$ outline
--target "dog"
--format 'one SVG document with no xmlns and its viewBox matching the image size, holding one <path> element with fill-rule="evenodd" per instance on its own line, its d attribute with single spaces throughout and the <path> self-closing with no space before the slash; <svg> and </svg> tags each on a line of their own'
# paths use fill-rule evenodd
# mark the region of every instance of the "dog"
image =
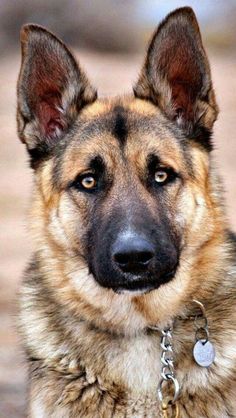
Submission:
<svg viewBox="0 0 236 418">
<path fill-rule="evenodd" d="M 17 117 L 19 138 L 26 145 L 34 175 L 34 190 L 30 215 L 35 250 L 25 274 L 19 297 L 19 326 L 29 368 L 28 417 L 41 418 L 107 418 L 114 417 L 147 418 L 174 416 L 184 418 L 217 418 L 236 417 L 236 240 L 228 225 L 221 183 L 212 160 L 212 129 L 218 113 L 209 65 L 194 12 L 188 6 L 173 11 L 159 25 L 150 42 L 144 64 L 131 96 L 98 99 L 96 91 L 65 44 L 45 29 L 36 25 L 26 25 L 21 29 L 22 62 L 17 88 L 18 100 Z M 202 345 L 210 342 L 216 354 L 207 368 L 197 364 L 192 353 L 195 342 L 196 323 L 194 316 L 205 324 L 199 325 Z M 162 369 L 161 333 L 169 338 L 166 348 L 173 349 L 174 369 Z M 201 319 L 194 300 L 200 303 L 205 312 Z"/>
</svg>

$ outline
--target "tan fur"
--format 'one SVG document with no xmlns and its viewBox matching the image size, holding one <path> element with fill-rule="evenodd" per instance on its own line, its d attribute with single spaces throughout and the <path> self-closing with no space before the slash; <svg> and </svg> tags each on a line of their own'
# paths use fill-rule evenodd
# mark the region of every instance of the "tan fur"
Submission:
<svg viewBox="0 0 236 418">
<path fill-rule="evenodd" d="M 37 253 L 22 285 L 20 297 L 20 328 L 29 361 L 30 386 L 28 416 L 32 418 L 145 418 L 161 418 L 160 405 L 157 398 L 157 388 L 160 378 L 160 330 L 172 320 L 174 324 L 173 339 L 176 373 L 181 386 L 179 405 L 181 418 L 223 418 L 236 417 L 236 399 L 235 395 L 236 375 L 236 272 L 234 242 L 229 237 L 222 197 L 220 182 L 207 151 L 196 140 L 191 143 L 191 169 L 173 133 L 164 124 L 165 118 L 160 110 L 148 100 L 128 97 L 97 101 L 81 110 L 80 123 L 88 123 L 111 112 L 119 104 L 137 121 L 142 117 L 155 118 L 161 126 L 158 134 L 146 130 L 130 129 L 123 155 L 117 141 L 111 133 L 103 132 L 80 143 L 80 139 L 64 151 L 57 180 L 57 187 L 53 187 L 54 158 L 50 158 L 42 163 L 35 173 L 34 195 L 31 212 L 31 222 Z M 101 205 L 101 214 L 106 215 L 116 203 L 123 204 L 138 195 L 153 216 L 161 218 L 162 213 L 156 209 L 153 197 L 145 188 L 139 179 L 144 173 L 146 157 L 151 149 L 156 151 L 166 166 L 170 166 L 182 174 L 182 179 L 168 191 L 165 207 L 174 228 L 183 231 L 180 264 L 174 279 L 147 294 L 117 294 L 106 288 L 101 287 L 89 273 L 87 264 L 82 256 L 84 250 L 81 238 L 88 228 L 88 212 L 92 209 L 85 195 L 67 191 L 67 184 L 87 168 L 88 158 L 100 152 L 115 180 L 106 202 Z M 199 367 L 193 360 L 192 351 L 194 343 L 194 324 L 190 318 L 195 312 L 194 298 L 204 303 L 209 323 L 210 336 L 216 350 L 216 360 L 209 369 Z M 159 331 L 154 331 L 149 328 L 156 324 Z M 127 202 L 126 212 L 133 210 Z"/>
<path fill-rule="evenodd" d="M 226 225 L 223 212 L 219 203 L 218 191 L 213 188 L 219 179 L 210 173 L 204 153 L 196 148 L 193 152 L 198 178 L 190 181 L 180 199 L 176 201 L 178 217 L 177 222 L 187 223 L 185 240 L 189 243 L 182 255 L 182 262 L 176 278 L 164 287 L 145 295 L 135 296 L 116 295 L 111 291 L 100 288 L 88 274 L 86 265 L 70 256 L 76 241 L 73 232 L 73 218 L 83 226 L 83 213 L 81 221 L 76 218 L 73 205 L 63 193 L 55 196 L 48 183 L 50 176 L 50 162 L 44 165 L 37 178 L 37 196 L 32 209 L 32 217 L 38 246 L 42 252 L 40 260 L 45 274 L 45 290 L 50 317 L 44 315 L 44 307 L 40 302 L 44 289 L 23 286 L 21 299 L 22 309 L 21 321 L 30 355 L 40 360 L 36 363 L 31 392 L 31 416 L 39 417 L 38 408 L 45 408 L 41 416 L 122 417 L 159 417 L 156 390 L 160 374 L 160 364 L 159 333 L 151 332 L 147 335 L 145 330 L 151 325 L 159 324 L 160 328 L 171 318 L 192 313 L 191 299 L 198 297 L 206 306 L 212 340 L 215 344 L 217 356 L 215 363 L 209 370 L 199 368 L 192 359 L 192 351 L 194 340 L 194 327 L 190 320 L 177 321 L 174 331 L 174 344 L 177 362 L 177 375 L 182 387 L 181 403 L 185 405 L 181 410 L 181 417 L 220 417 L 235 416 L 234 394 L 235 371 L 236 317 L 233 303 L 235 296 L 231 293 L 232 269 L 229 257 L 230 245 L 225 242 L 225 232 Z M 57 316 L 54 306 L 54 300 L 60 304 L 65 323 L 63 333 L 54 322 Z M 73 162 L 68 156 L 69 170 L 64 166 L 65 172 L 73 176 Z M 86 318 L 86 322 L 76 321 L 72 318 Z M 175 153 L 175 164 L 183 164 L 177 158 Z M 191 400 L 197 392 L 197 401 Z M 89 322 L 97 328 L 90 328 Z M 143 113 L 146 105 L 143 101 Z"/>
</svg>

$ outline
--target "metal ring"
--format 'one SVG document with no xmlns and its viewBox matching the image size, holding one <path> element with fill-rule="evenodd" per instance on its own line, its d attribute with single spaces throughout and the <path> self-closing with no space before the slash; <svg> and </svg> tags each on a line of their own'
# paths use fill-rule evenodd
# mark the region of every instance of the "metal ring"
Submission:
<svg viewBox="0 0 236 418">
<path fill-rule="evenodd" d="M 160 344 L 161 348 L 165 351 L 169 351 L 172 352 L 173 350 L 172 351 L 172 346 L 170 342 L 168 341 L 166 336 L 164 336 L 161 338 L 161 342 Z"/>
<path fill-rule="evenodd" d="M 165 337 L 165 336 L 171 339 L 172 339 L 172 333 L 171 335 L 172 329 L 170 328 L 166 329 L 163 329 L 161 332 L 162 336 Z"/>
<path fill-rule="evenodd" d="M 165 412 L 168 410 L 169 406 L 174 407 L 175 410 L 173 411 L 174 413 L 175 418 L 179 418 L 180 416 L 179 406 L 178 403 L 175 403 L 173 406 L 171 399 L 168 397 L 166 397 L 166 399 L 165 397 L 161 403 L 161 407 L 162 411 L 166 411 Z"/>
<path fill-rule="evenodd" d="M 166 334 L 167 335 L 163 335 L 161 338 L 161 342 L 167 343 L 166 342 L 169 344 L 171 343 L 172 336 L 171 338 L 170 336 Z"/>
<path fill-rule="evenodd" d="M 201 310 L 204 317 L 207 317 L 205 308 L 203 304 L 204 303 L 202 303 L 199 301 L 195 299 L 193 299 L 193 302 L 198 305 L 198 306 Z"/>
<path fill-rule="evenodd" d="M 167 379 L 173 383 L 174 387 L 174 395 L 172 400 L 171 403 L 174 404 L 177 400 L 180 394 L 180 387 L 177 379 L 171 375 L 170 376 L 169 374 Z M 166 380 L 163 378 L 162 378 L 159 383 L 157 391 L 158 397 L 160 402 L 164 401 L 163 400 L 162 389 L 163 384 Z"/>
<path fill-rule="evenodd" d="M 169 354 L 171 353 L 167 351 L 163 351 L 163 352 L 161 356 L 161 363 L 166 366 L 170 365 L 169 364 L 173 365 L 174 363 L 174 357 Z M 165 357 L 168 356 L 167 358 Z"/>
<path fill-rule="evenodd" d="M 195 329 L 202 328 L 207 328 L 208 326 L 208 321 L 206 317 L 202 315 L 200 316 L 201 315 L 196 315 L 194 321 Z M 202 324 L 201 322 L 202 320 Z"/>
<path fill-rule="evenodd" d="M 203 340 L 205 340 L 204 345 L 209 339 L 209 333 L 208 328 L 198 328 L 196 331 L 195 335 L 196 341 Z M 205 339 L 204 336 L 204 332 L 205 334 Z"/>
<path fill-rule="evenodd" d="M 172 401 L 170 397 L 168 396 L 164 398 L 163 399 L 161 403 L 161 408 L 163 412 L 163 410 L 165 411 L 172 405 Z"/>
<path fill-rule="evenodd" d="M 170 376 L 174 376 L 174 367 L 170 365 L 166 366 L 164 366 L 162 370 L 161 375 L 164 380 L 169 380 L 169 376 L 172 375 Z"/>
</svg>

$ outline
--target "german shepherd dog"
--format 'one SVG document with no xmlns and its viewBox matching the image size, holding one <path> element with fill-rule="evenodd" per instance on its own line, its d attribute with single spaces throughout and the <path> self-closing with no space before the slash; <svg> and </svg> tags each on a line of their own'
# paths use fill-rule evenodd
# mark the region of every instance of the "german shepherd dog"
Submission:
<svg viewBox="0 0 236 418">
<path fill-rule="evenodd" d="M 34 188 L 31 215 L 36 247 L 20 290 L 20 326 L 29 368 L 29 397 L 28 416 L 38 418 L 82 417 L 87 418 L 153 418 L 162 416 L 157 390 L 161 375 L 161 332 L 172 323 L 172 343 L 175 362 L 175 376 L 181 388 L 177 411 L 163 411 L 164 417 L 169 412 L 184 418 L 217 418 L 236 417 L 236 294 L 235 239 L 228 227 L 222 196 L 221 184 L 212 161 L 212 129 L 218 113 L 209 66 L 196 18 L 191 8 L 185 7 L 174 11 L 159 25 L 150 43 L 145 61 L 132 95 L 101 100 L 67 47 L 52 34 L 40 26 L 26 24 L 21 31 L 22 63 L 18 84 L 18 129 L 20 140 L 26 144 L 34 174 Z M 211 342 L 215 349 L 215 358 L 210 367 L 201 367 L 195 362 L 192 352 L 195 341 L 194 317 L 196 310 L 193 298 L 204 304 Z M 163 383 L 163 396 L 171 395 L 173 386 Z"/>
</svg>

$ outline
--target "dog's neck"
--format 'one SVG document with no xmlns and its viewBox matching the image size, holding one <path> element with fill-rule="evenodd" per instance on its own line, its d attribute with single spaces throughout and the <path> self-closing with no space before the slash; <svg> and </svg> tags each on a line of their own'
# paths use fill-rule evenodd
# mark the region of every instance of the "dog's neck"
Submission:
<svg viewBox="0 0 236 418">
<path fill-rule="evenodd" d="M 131 392 L 139 398 L 145 393 L 150 395 L 152 402 L 156 402 L 156 391 L 160 377 L 161 369 L 161 361 L 160 334 L 163 324 L 154 321 L 150 322 L 134 309 L 130 303 L 126 312 L 120 301 L 129 302 L 127 297 L 116 295 L 114 301 L 111 295 L 105 302 L 116 302 L 113 306 L 125 316 L 129 312 L 129 322 L 136 321 L 136 331 L 131 333 L 119 331 L 115 333 L 114 328 L 110 328 L 107 313 L 104 320 L 98 308 L 91 306 L 89 300 L 85 301 L 73 291 L 64 277 L 66 267 L 54 260 L 53 269 L 51 265 L 37 266 L 32 275 L 33 279 L 23 290 L 27 295 L 25 299 L 30 305 L 24 312 L 24 333 L 29 332 L 26 336 L 29 356 L 35 367 L 54 373 L 61 379 L 65 378 L 69 381 L 78 380 L 84 375 L 85 385 L 98 385 L 100 390 L 106 388 L 107 392 L 111 393 L 122 390 L 128 397 Z M 231 271 L 223 268 L 219 272 L 214 271 L 212 285 L 205 294 L 205 298 L 199 300 L 204 303 L 209 324 L 211 339 L 215 346 L 217 354 L 216 363 L 213 367 L 219 375 L 230 373 L 230 363 L 226 358 L 230 358 L 233 344 L 231 328 L 236 326 L 230 323 L 233 309 L 227 296 L 231 289 Z M 207 371 L 203 370 L 194 363 L 192 353 L 195 337 L 195 331 L 192 320 L 196 313 L 196 308 L 189 296 L 188 301 L 182 305 L 176 315 L 171 317 L 173 324 L 173 341 L 175 353 L 177 377 L 180 383 L 192 381 L 191 373 L 194 373 L 194 388 L 192 383 L 192 391 L 209 385 L 209 377 Z M 42 301 L 43 305 L 34 303 L 39 297 Z M 157 326 L 157 330 L 150 329 L 151 324 Z M 60 290 L 56 293 L 52 290 L 52 286 Z M 228 330 L 224 329 L 224 323 L 228 323 Z M 183 391 L 188 390 L 187 382 Z M 33 302 L 34 309 L 30 309 Z"/>
<path fill-rule="evenodd" d="M 133 392 L 139 397 L 147 392 L 154 403 L 156 398 L 156 391 L 161 373 L 161 353 L 160 340 L 161 334 L 158 329 L 147 328 L 135 336 L 118 336 L 95 328 L 85 321 L 81 321 L 76 325 L 77 333 L 72 323 L 70 332 L 74 332 L 74 340 L 68 330 L 60 344 L 56 343 L 58 335 L 48 335 L 48 354 L 34 359 L 40 369 L 46 369 L 69 381 L 77 381 L 84 375 L 85 385 L 98 385 L 101 391 L 105 388 L 108 393 L 113 393 L 121 389 L 128 395 Z M 173 345 L 175 353 L 175 364 L 177 377 L 181 385 L 188 380 L 192 382 L 191 374 L 194 374 L 194 383 L 191 383 L 193 391 L 203 387 L 207 388 L 209 384 L 209 377 L 207 371 L 194 364 L 192 352 L 194 344 L 195 333 L 193 318 L 197 312 L 194 307 L 191 313 L 175 319 L 173 326 Z M 230 334 L 222 332 L 222 326 L 225 321 L 222 317 L 222 313 L 219 308 L 218 312 L 207 311 L 208 320 L 211 332 L 211 339 L 217 350 L 217 360 L 213 367 L 219 375 L 228 370 L 230 366 L 227 362 L 232 345 Z M 188 389 L 188 385 L 183 384 L 183 393 Z M 224 346 L 223 356 L 220 352 Z M 211 378 L 213 383 L 214 372 Z"/>
</svg>

